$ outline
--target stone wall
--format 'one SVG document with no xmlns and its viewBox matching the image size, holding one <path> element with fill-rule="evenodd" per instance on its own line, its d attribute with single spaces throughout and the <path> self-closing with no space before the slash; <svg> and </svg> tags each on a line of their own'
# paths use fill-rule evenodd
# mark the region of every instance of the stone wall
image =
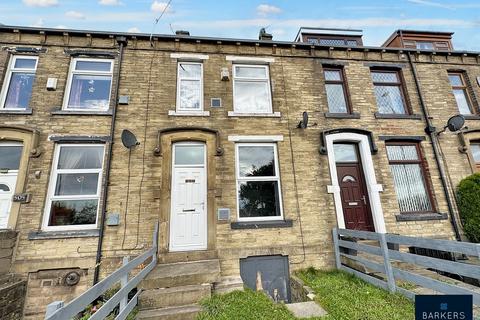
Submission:
<svg viewBox="0 0 480 320">
<path fill-rule="evenodd" d="M 23 310 L 25 298 L 27 283 L 26 281 L 12 274 L 0 276 L 0 318 L 3 320 L 17 320 L 22 319 Z"/>
</svg>

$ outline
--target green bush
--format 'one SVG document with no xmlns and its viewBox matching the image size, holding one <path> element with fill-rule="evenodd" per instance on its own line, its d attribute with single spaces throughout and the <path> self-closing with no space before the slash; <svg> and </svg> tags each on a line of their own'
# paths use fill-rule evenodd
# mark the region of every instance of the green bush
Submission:
<svg viewBox="0 0 480 320">
<path fill-rule="evenodd" d="M 459 184 L 457 190 L 457 197 L 460 216 L 462 220 L 465 233 L 469 240 L 476 243 L 480 243 L 480 173 L 476 173 L 462 180 Z"/>
</svg>

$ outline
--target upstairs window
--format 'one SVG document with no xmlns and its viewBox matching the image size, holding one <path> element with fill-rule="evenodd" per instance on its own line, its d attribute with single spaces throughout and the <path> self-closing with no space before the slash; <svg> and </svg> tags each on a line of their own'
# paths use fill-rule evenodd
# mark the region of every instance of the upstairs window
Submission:
<svg viewBox="0 0 480 320">
<path fill-rule="evenodd" d="M 46 208 L 44 224 L 44 229 L 83 229 L 96 227 L 100 196 L 104 151 L 104 145 L 74 145 L 64 144 L 56 146 L 55 153 L 54 164 L 51 175 Z"/>
<path fill-rule="evenodd" d="M 329 113 L 348 113 L 349 109 L 347 97 L 348 94 L 344 77 L 343 69 L 339 68 L 324 68 L 325 84 Z"/>
<path fill-rule="evenodd" d="M 431 198 L 425 176 L 425 168 L 422 160 L 418 143 L 389 143 L 386 147 L 390 168 L 393 178 L 397 198 L 401 213 L 410 213 L 433 212 Z"/>
<path fill-rule="evenodd" d="M 404 90 L 399 71 L 391 70 L 372 70 L 371 72 L 376 98 L 379 113 L 384 114 L 407 114 L 407 112 L 404 94 Z"/>
<path fill-rule="evenodd" d="M 67 84 L 66 97 L 64 103 L 64 109 L 68 110 L 89 111 L 105 111 L 109 109 L 111 93 L 113 66 L 113 60 L 103 59 L 92 59 L 78 58 L 72 60 Z"/>
<path fill-rule="evenodd" d="M 268 143 L 241 143 L 236 145 L 237 179 L 237 191 L 238 211 L 239 221 L 270 220 L 280 220 L 282 216 L 281 191 L 276 144 Z"/>
<path fill-rule="evenodd" d="M 20 109 L 24 110 L 29 108 L 35 76 L 38 61 L 38 57 L 15 55 L 11 57 L 4 81 L 1 97 L 1 107 L 4 109 Z"/>
<path fill-rule="evenodd" d="M 452 87 L 452 91 L 456 101 L 459 112 L 464 115 L 472 115 L 472 105 L 467 86 L 465 82 L 464 75 L 459 72 L 449 72 L 448 75 L 450 83 Z"/>
<path fill-rule="evenodd" d="M 177 111 L 181 112 L 198 111 L 203 111 L 203 67 L 202 63 L 186 62 L 178 62 L 177 85 Z"/>
<path fill-rule="evenodd" d="M 423 41 L 417 41 L 416 43 L 416 47 L 417 49 L 426 50 L 434 50 L 434 46 L 433 42 Z"/>
<path fill-rule="evenodd" d="M 235 113 L 260 113 L 265 114 L 272 113 L 271 89 L 270 86 L 269 67 L 265 65 L 242 65 L 234 64 L 233 71 L 234 108 Z"/>
</svg>

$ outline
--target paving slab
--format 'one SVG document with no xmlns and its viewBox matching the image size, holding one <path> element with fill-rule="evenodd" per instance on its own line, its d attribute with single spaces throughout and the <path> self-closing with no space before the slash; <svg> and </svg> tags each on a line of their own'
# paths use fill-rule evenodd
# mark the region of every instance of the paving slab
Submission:
<svg viewBox="0 0 480 320">
<path fill-rule="evenodd" d="M 292 312 L 295 317 L 302 319 L 302 318 L 319 317 L 327 315 L 327 312 L 320 306 L 315 302 L 313 301 L 309 301 L 307 302 L 300 302 L 296 303 L 286 304 L 286 307 Z"/>
</svg>

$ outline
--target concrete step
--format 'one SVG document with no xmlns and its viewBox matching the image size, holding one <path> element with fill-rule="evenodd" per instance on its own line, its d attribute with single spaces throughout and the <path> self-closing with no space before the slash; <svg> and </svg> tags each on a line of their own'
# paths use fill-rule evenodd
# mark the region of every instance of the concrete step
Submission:
<svg viewBox="0 0 480 320">
<path fill-rule="evenodd" d="M 199 285 L 191 285 L 168 288 L 163 288 L 147 290 L 142 292 L 139 297 L 139 308 L 142 310 L 160 308 L 189 305 L 193 305 L 203 299 L 211 296 L 211 284 L 201 284 Z"/>
<path fill-rule="evenodd" d="M 178 252 L 174 252 L 160 253 L 158 256 L 158 263 L 161 264 L 181 262 L 186 262 L 204 260 L 210 260 L 218 258 L 218 252 L 215 250 L 205 250 L 203 251 L 194 251 Z"/>
<path fill-rule="evenodd" d="M 192 320 L 196 319 L 197 315 L 201 310 L 201 307 L 197 305 L 186 305 L 188 306 L 172 307 L 159 309 L 141 310 L 137 315 L 137 320 Z"/>
<path fill-rule="evenodd" d="M 239 276 L 224 276 L 226 277 L 221 277 L 218 282 L 215 282 L 213 288 L 214 292 L 218 294 L 223 294 L 228 293 L 232 291 L 239 290 L 244 290 L 244 284 L 242 278 Z"/>
<path fill-rule="evenodd" d="M 196 285 L 206 283 L 214 283 L 220 278 L 220 263 L 218 259 L 213 259 L 211 260 L 206 260 L 187 262 L 182 262 L 157 265 L 140 284 L 140 288 L 148 290 L 149 289 L 166 288 L 190 285 Z"/>
</svg>

